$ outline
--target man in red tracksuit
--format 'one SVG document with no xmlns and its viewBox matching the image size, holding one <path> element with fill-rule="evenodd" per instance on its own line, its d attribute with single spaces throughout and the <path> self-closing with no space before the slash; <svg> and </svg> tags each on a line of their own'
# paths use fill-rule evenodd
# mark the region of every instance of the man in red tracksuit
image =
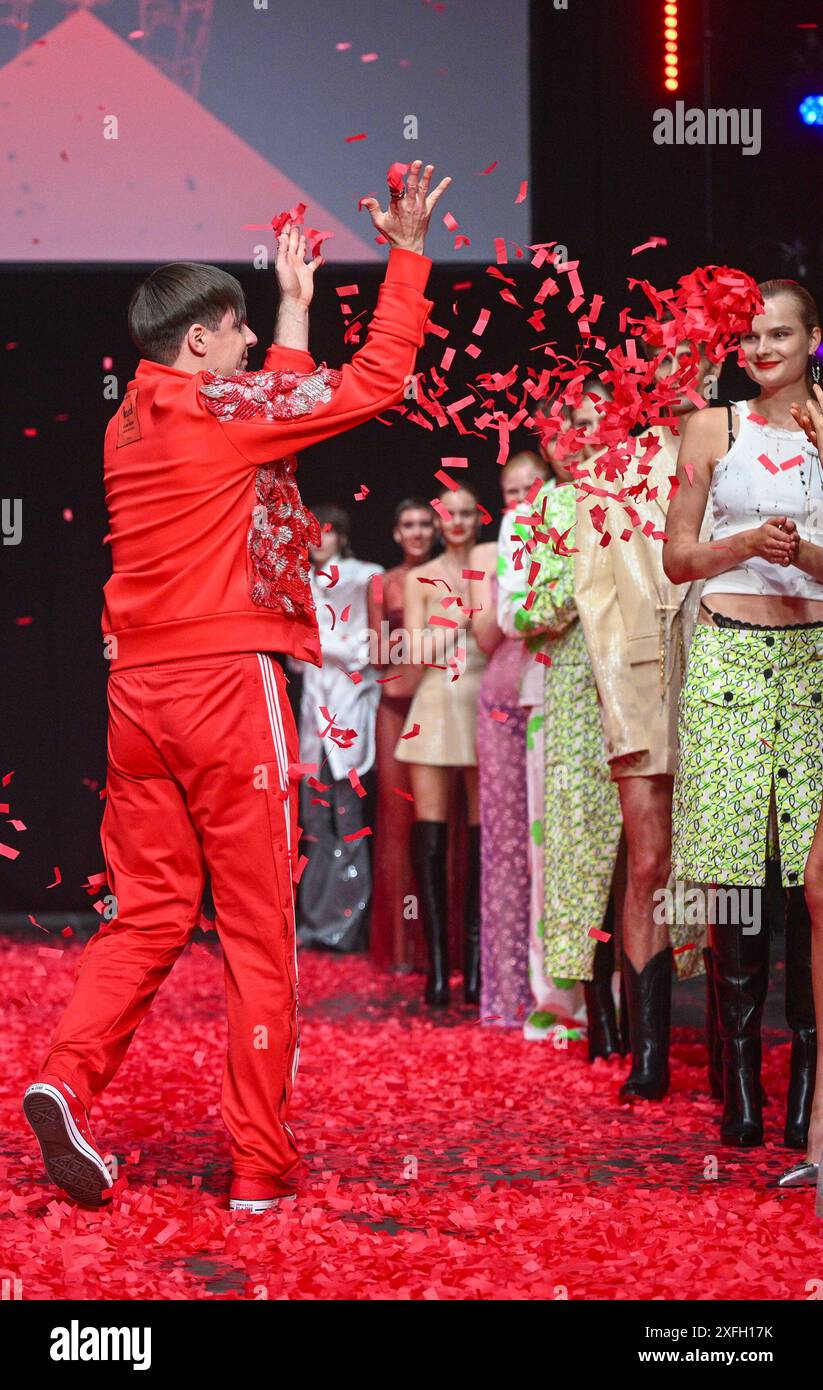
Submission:
<svg viewBox="0 0 823 1390">
<path fill-rule="evenodd" d="M 132 296 L 128 323 L 142 360 L 105 438 L 105 487 L 111 527 L 113 574 L 106 585 L 102 627 L 110 666 L 107 794 L 101 834 L 108 883 L 117 908 L 81 955 L 73 993 L 24 1106 L 51 1179 L 75 1200 L 99 1206 L 113 1180 L 90 1134 L 87 1111 L 117 1070 L 153 996 L 198 927 L 206 869 L 210 874 L 225 968 L 229 1034 L 221 1112 L 230 1136 L 234 1177 L 229 1206 L 262 1211 L 294 1193 L 300 1157 L 287 1117 L 299 1050 L 293 881 L 297 857 L 297 800 L 288 770 L 300 757 L 282 669 L 268 653 L 278 650 L 321 665 L 318 630 L 309 580 L 308 543 L 319 544 L 319 524 L 300 502 L 293 454 L 371 418 L 402 399 L 433 304 L 423 296 L 432 262 L 422 254 L 431 212 L 450 180 L 428 193 L 432 170 L 416 161 L 394 187 L 387 212 L 372 198 L 362 200 L 391 250 L 366 343 L 340 372 L 315 364 L 308 352 L 308 309 L 320 256 L 307 263 L 305 239 L 288 223 L 278 239 L 277 272 L 281 293 L 275 337 L 260 372 L 245 371 L 248 350 L 254 343 L 239 282 L 214 267 L 181 263 L 158 268 Z"/>
</svg>

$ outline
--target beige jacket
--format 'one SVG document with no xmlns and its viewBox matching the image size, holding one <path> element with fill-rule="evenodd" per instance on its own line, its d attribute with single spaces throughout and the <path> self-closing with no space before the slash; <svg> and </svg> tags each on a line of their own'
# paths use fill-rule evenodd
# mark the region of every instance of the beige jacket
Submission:
<svg viewBox="0 0 823 1390">
<path fill-rule="evenodd" d="M 648 521 L 656 532 L 664 532 L 677 454 L 662 430 L 650 429 L 661 445 L 647 476 L 649 489 L 657 492 L 654 500 L 625 500 L 640 516 L 640 525 L 634 527 L 621 502 L 597 496 L 580 495 L 575 540 L 575 597 L 600 697 L 607 759 L 648 749 L 654 762 L 674 763 L 676 757 L 675 712 L 684 673 L 685 653 L 695 625 L 701 584 L 673 585 L 662 571 L 662 540 L 641 533 Z M 628 473 L 611 484 L 597 477 L 592 467 L 591 484 L 615 493 L 633 485 L 641 475 Z M 595 529 L 587 513 L 597 504 L 608 513 L 601 533 Z M 610 544 L 601 547 L 602 533 L 611 532 Z M 622 532 L 632 532 L 629 540 L 620 539 Z M 638 455 L 645 451 L 638 440 Z M 650 678 L 656 666 L 658 679 Z"/>
</svg>

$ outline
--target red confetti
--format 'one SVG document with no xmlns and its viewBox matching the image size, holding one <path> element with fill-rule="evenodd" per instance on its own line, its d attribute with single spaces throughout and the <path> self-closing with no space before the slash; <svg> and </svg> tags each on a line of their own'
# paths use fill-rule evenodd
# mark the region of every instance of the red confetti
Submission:
<svg viewBox="0 0 823 1390">
<path fill-rule="evenodd" d="M 631 253 L 634 256 L 647 249 L 652 249 L 661 246 L 667 246 L 668 242 L 667 238 L 660 236 L 652 236 L 644 243 L 634 248 Z"/>
</svg>

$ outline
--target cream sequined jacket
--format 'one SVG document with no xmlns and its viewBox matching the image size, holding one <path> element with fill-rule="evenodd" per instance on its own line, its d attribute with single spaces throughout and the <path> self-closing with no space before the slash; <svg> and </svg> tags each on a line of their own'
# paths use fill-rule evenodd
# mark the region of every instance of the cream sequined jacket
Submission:
<svg viewBox="0 0 823 1390">
<path fill-rule="evenodd" d="M 678 454 L 663 431 L 653 428 L 645 433 L 654 435 L 661 444 L 646 479 L 654 500 L 625 499 L 641 519 L 635 527 L 621 502 L 598 496 L 580 495 L 576 532 L 575 597 L 600 697 L 607 756 L 608 760 L 650 748 L 649 727 L 661 727 L 649 706 L 648 684 L 635 682 L 637 666 L 655 663 L 660 677 L 653 688 L 660 700 L 678 700 L 687 650 L 697 616 L 700 584 L 673 585 L 662 570 L 662 539 Z M 595 476 L 592 458 L 591 485 L 616 493 L 638 481 L 640 474 L 628 473 L 611 484 Z M 607 512 L 601 532 L 594 528 L 589 514 L 596 505 Z M 609 544 L 601 546 L 602 532 L 612 533 Z M 646 451 L 638 439 L 638 459 Z"/>
</svg>

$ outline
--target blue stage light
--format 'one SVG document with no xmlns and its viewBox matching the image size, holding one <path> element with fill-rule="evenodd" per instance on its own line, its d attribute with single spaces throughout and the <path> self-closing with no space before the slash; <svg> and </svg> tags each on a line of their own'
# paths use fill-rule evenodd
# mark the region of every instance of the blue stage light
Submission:
<svg viewBox="0 0 823 1390">
<path fill-rule="evenodd" d="M 823 126 L 823 95 L 810 95 L 803 99 L 798 108 L 800 116 L 805 124 L 815 126 Z"/>
</svg>

